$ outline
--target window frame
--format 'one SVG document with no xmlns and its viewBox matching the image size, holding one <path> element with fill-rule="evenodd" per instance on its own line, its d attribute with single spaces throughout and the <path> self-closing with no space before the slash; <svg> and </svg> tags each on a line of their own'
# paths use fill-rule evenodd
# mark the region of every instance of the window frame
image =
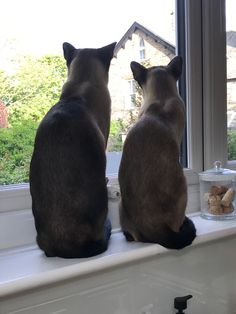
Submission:
<svg viewBox="0 0 236 314">
<path fill-rule="evenodd" d="M 186 15 L 185 26 L 186 48 L 185 52 L 186 56 L 186 101 L 187 105 L 186 109 L 187 133 L 188 168 L 184 169 L 185 175 L 187 179 L 188 186 L 196 186 L 196 192 L 198 188 L 198 172 L 212 167 L 213 160 L 221 160 L 224 166 L 232 168 L 236 167 L 235 162 L 227 162 L 227 124 L 226 91 L 226 63 L 223 61 L 226 59 L 225 50 L 225 0 L 183 0 Z M 5 186 L 0 186 L 0 212 L 5 210 L 13 210 L 21 209 L 29 194 L 29 188 L 28 184 Z M 109 178 L 109 185 L 108 194 L 113 192 L 113 186 L 117 188 L 118 184 L 117 174 Z M 3 199 L 7 199 L 7 203 L 1 201 Z M 213 53 L 217 50 L 217 54 Z M 8 206 L 4 208 L 4 204 Z M 21 202 L 17 199 L 20 198 Z"/>
</svg>

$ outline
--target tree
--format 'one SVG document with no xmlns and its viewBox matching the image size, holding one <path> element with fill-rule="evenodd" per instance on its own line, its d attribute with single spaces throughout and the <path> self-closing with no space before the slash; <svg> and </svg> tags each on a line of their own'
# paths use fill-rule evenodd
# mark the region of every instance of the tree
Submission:
<svg viewBox="0 0 236 314">
<path fill-rule="evenodd" d="M 30 56 L 25 56 L 18 66 L 17 70 L 13 75 L 7 76 L 4 72 L 0 72 L 0 97 L 9 108 L 9 122 L 12 124 L 18 124 L 26 120 L 40 121 L 45 114 L 49 109 L 53 105 L 58 101 L 63 83 L 66 77 L 66 67 L 64 59 L 60 56 L 54 55 L 45 55 L 38 59 Z"/>
<path fill-rule="evenodd" d="M 10 128 L 0 128 L 0 184 L 7 184 L 23 182 L 28 182 L 29 169 L 29 165 L 31 158 L 36 130 L 40 121 L 52 105 L 54 105 L 59 99 L 63 83 L 66 78 L 66 67 L 64 59 L 60 56 L 52 55 L 47 55 L 37 59 L 30 56 L 25 56 L 18 65 L 16 72 L 10 75 L 0 70 L 0 99 L 7 105 L 9 116 Z"/>
</svg>

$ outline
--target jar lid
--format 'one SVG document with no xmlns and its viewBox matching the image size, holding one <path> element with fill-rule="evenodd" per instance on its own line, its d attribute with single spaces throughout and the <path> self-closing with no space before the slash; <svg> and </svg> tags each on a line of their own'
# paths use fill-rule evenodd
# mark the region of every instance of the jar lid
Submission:
<svg viewBox="0 0 236 314">
<path fill-rule="evenodd" d="M 200 173 L 199 174 L 200 179 L 204 181 L 223 181 L 235 179 L 236 175 L 236 171 L 228 169 L 223 168 L 221 167 L 221 163 L 220 161 L 216 161 L 214 162 L 214 166 L 213 168 Z"/>
</svg>

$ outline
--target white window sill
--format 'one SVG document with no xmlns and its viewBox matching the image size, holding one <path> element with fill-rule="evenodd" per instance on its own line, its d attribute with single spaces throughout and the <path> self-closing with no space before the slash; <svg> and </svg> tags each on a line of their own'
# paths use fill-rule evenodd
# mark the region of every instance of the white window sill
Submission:
<svg viewBox="0 0 236 314">
<path fill-rule="evenodd" d="M 168 253 L 170 251 L 156 244 L 132 243 L 127 243 L 121 232 L 113 232 L 110 242 L 109 248 L 105 253 L 95 257 L 86 259 L 72 259 L 50 258 L 45 257 L 43 253 L 35 246 L 27 246 L 16 249 L 2 250 L 0 254 L 1 275 L 0 276 L 0 298 L 36 288 L 42 287 L 50 284 L 57 283 L 67 279 L 74 279 L 86 275 L 99 272 L 117 266 L 159 255 Z M 215 221 L 205 220 L 200 217 L 199 213 L 195 213 L 190 215 L 196 225 L 197 231 L 197 237 L 191 247 L 193 247 L 198 244 L 215 240 L 236 234 L 236 220 L 224 221 Z M 191 249 L 186 247 L 183 251 L 174 251 L 174 255 L 183 254 L 185 250 Z"/>
</svg>

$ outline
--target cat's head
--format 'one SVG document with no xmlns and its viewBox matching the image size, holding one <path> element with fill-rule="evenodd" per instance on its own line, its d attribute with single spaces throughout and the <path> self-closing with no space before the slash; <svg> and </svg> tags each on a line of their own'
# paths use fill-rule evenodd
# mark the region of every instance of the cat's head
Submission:
<svg viewBox="0 0 236 314">
<path fill-rule="evenodd" d="M 68 73 L 70 76 L 70 73 L 76 76 L 76 73 L 80 73 L 80 75 L 91 75 L 92 73 L 96 73 L 96 70 L 100 65 L 100 69 L 103 68 L 105 72 L 108 72 L 110 65 L 111 60 L 113 57 L 114 50 L 115 48 L 116 42 L 98 49 L 87 48 L 81 49 L 77 49 L 69 43 L 65 42 L 63 46 L 64 57 L 66 61 L 68 69 Z"/>
<path fill-rule="evenodd" d="M 178 56 L 176 56 L 171 60 L 167 66 L 158 66 L 147 68 L 139 63 L 134 61 L 130 64 L 134 79 L 136 80 L 143 90 L 143 88 L 149 79 L 156 79 L 157 82 L 171 80 L 175 82 L 178 80 L 182 72 L 182 57 Z"/>
</svg>

